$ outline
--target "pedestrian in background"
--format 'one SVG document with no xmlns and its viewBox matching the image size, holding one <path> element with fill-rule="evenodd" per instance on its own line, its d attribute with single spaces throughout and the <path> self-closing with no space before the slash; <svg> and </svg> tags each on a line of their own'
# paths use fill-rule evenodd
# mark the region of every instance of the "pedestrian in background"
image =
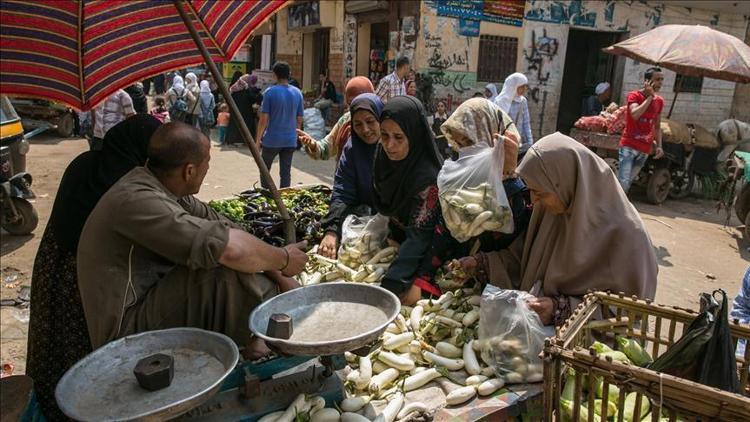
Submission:
<svg viewBox="0 0 750 422">
<path fill-rule="evenodd" d="M 200 87 L 198 83 L 197 76 L 191 72 L 186 74 L 185 79 L 185 88 L 192 94 L 193 102 L 188 97 L 188 106 L 189 114 L 187 117 L 186 123 L 190 124 L 199 129 L 200 129 L 200 117 L 202 113 L 200 103 Z"/>
<path fill-rule="evenodd" d="M 645 72 L 643 89 L 630 92 L 627 97 L 626 120 L 626 126 L 620 141 L 618 179 L 623 189 L 627 193 L 633 180 L 636 178 L 656 143 L 655 158 L 659 159 L 663 156 L 662 143 L 662 136 L 660 128 L 661 116 L 664 103 L 662 97 L 655 94 L 661 89 L 664 77 L 660 68 L 652 67 Z"/>
<path fill-rule="evenodd" d="M 227 128 L 229 124 L 230 120 L 229 108 L 226 103 L 221 103 L 218 108 L 217 123 L 219 139 L 219 145 L 224 145 L 226 136 Z"/>
<path fill-rule="evenodd" d="M 190 91 L 185 88 L 183 78 L 176 73 L 173 77 L 171 88 L 167 92 L 167 108 L 169 112 L 171 121 L 178 121 L 185 122 L 189 114 L 189 104 L 194 103 L 196 99 Z"/>
<path fill-rule="evenodd" d="M 519 154 L 524 154 L 534 142 L 531 130 L 529 109 L 527 100 L 524 96 L 528 88 L 528 79 L 523 73 L 513 73 L 505 79 L 501 93 L 496 98 L 494 102 L 512 118 L 521 136 L 521 142 Z"/>
<path fill-rule="evenodd" d="M 149 112 L 150 116 L 151 115 L 161 122 L 162 124 L 170 122 L 170 118 L 168 110 L 166 106 L 166 101 L 163 96 L 158 96 L 154 98 L 154 106 Z"/>
<path fill-rule="evenodd" d="M 410 60 L 406 57 L 400 57 L 396 62 L 396 68 L 394 72 L 382 78 L 375 92 L 385 104 L 391 98 L 398 96 L 406 95 L 405 81 L 410 71 Z"/>
<path fill-rule="evenodd" d="M 280 188 L 289 187 L 291 183 L 291 167 L 294 152 L 297 146 L 297 129 L 301 128 L 304 113 L 303 98 L 301 91 L 289 84 L 290 70 L 289 64 L 285 62 L 276 62 L 273 67 L 273 72 L 278 82 L 266 91 L 262 102 L 259 123 L 256 138 L 262 147 L 262 157 L 269 171 L 276 156 L 280 156 Z M 263 187 L 268 188 L 267 180 L 261 180 Z"/>
<path fill-rule="evenodd" d="M 417 86 L 415 81 L 410 79 L 405 82 L 405 85 L 406 95 L 415 96 L 416 98 L 417 92 Z"/>
<path fill-rule="evenodd" d="M 132 115 L 136 114 L 133 105 L 132 99 L 123 89 L 119 89 L 96 107 L 91 115 L 93 128 L 93 138 L 89 140 L 90 150 L 98 151 L 102 149 L 103 145 L 103 140 L 108 130 Z"/>
<path fill-rule="evenodd" d="M 257 126 L 258 110 L 262 101 L 263 96 L 260 91 L 260 89 L 255 86 L 257 82 L 257 76 L 250 74 L 246 74 L 240 76 L 235 83 L 230 86 L 230 90 L 231 96 L 237 106 L 245 124 L 251 135 L 255 136 L 257 131 Z M 233 119 L 230 120 L 226 130 L 225 142 L 229 144 L 236 143 L 243 143 L 244 141 L 239 129 L 239 123 Z"/>
<path fill-rule="evenodd" d="M 146 95 L 144 91 L 144 86 L 139 82 L 129 86 L 124 89 L 130 97 L 133 104 L 133 107 L 136 113 L 148 113 L 148 108 Z"/>
<path fill-rule="evenodd" d="M 318 97 L 314 102 L 314 107 L 320 110 L 324 120 L 327 121 L 330 113 L 330 109 L 334 102 L 336 102 L 337 95 L 335 86 L 331 80 L 327 77 L 325 73 L 321 73 L 319 77 L 320 85 L 320 93 Z"/>
<path fill-rule="evenodd" d="M 164 73 L 157 75 L 152 78 L 152 83 L 154 86 L 154 90 L 156 95 L 164 95 L 166 91 L 166 77 Z"/>
<path fill-rule="evenodd" d="M 609 100 L 611 91 L 609 82 L 602 82 L 596 85 L 594 94 L 584 100 L 582 116 L 598 116 L 603 109 L 605 102 Z"/>
<path fill-rule="evenodd" d="M 496 85 L 492 83 L 488 83 L 485 87 L 484 96 L 490 101 L 494 102 L 498 95 L 498 93 Z"/>
<path fill-rule="evenodd" d="M 200 128 L 203 134 L 210 140 L 211 129 L 215 123 L 214 113 L 215 103 L 215 99 L 210 89 L 210 85 L 208 80 L 203 80 L 200 84 L 200 92 L 199 96 L 201 113 L 200 116 Z"/>
</svg>

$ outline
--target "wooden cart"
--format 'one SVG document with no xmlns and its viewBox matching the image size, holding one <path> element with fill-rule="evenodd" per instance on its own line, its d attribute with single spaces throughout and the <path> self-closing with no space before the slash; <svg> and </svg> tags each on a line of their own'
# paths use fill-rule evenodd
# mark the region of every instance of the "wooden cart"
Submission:
<svg viewBox="0 0 750 422">
<path fill-rule="evenodd" d="M 687 169 L 688 162 L 685 158 L 685 154 L 682 146 L 665 142 L 664 147 L 665 154 L 663 158 L 657 160 L 650 157 L 633 183 L 645 187 L 648 200 L 654 204 L 660 204 L 666 200 L 668 196 L 675 198 L 681 198 L 686 196 L 693 187 Z M 592 150 L 609 164 L 616 175 L 619 169 L 619 154 L 620 134 L 611 134 L 595 132 L 572 128 L 569 136 Z"/>
</svg>

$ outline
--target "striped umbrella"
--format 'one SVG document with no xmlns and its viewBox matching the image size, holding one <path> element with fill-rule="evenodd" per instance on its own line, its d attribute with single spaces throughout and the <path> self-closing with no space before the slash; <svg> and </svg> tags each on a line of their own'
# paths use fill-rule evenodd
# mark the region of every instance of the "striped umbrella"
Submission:
<svg viewBox="0 0 750 422">
<path fill-rule="evenodd" d="M 172 70 L 205 62 L 174 3 L 170 1 L 94 0 L 1 0 L 0 5 L 0 92 L 7 95 L 40 98 L 60 102 L 81 110 L 90 109 L 114 92 L 135 82 Z M 213 1 L 190 0 L 183 3 L 212 59 L 218 62 L 230 60 L 252 32 L 285 4 L 286 0 Z"/>
</svg>

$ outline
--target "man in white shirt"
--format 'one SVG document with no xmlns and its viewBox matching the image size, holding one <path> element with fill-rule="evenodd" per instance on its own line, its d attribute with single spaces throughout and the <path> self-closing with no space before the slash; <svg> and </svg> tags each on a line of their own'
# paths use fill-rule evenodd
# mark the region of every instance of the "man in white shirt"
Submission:
<svg viewBox="0 0 750 422">
<path fill-rule="evenodd" d="M 408 57 L 400 57 L 396 62 L 396 68 L 394 72 L 382 78 L 375 92 L 385 104 L 391 98 L 397 96 L 406 95 L 405 80 L 410 71 L 410 63 Z"/>
<path fill-rule="evenodd" d="M 92 113 L 93 137 L 89 142 L 91 150 L 101 150 L 103 145 L 103 139 L 107 131 L 118 123 L 135 114 L 132 99 L 123 89 L 119 89 L 94 108 Z"/>
</svg>

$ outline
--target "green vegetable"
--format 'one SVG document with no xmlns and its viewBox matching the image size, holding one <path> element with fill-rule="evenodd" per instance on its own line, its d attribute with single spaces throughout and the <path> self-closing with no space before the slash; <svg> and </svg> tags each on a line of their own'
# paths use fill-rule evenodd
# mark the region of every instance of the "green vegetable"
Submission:
<svg viewBox="0 0 750 422">
<path fill-rule="evenodd" d="M 596 341 L 590 346 L 598 353 L 602 353 L 614 351 L 610 347 L 603 343 Z"/>
<path fill-rule="evenodd" d="M 563 422 L 568 422 L 573 421 L 574 410 L 572 401 L 564 399 L 560 399 L 561 409 L 561 418 Z M 581 404 L 579 411 L 579 421 L 588 421 L 589 417 L 589 413 L 588 408 Z M 594 414 L 593 420 L 596 422 L 600 422 L 602 420 L 598 415 Z"/>
<path fill-rule="evenodd" d="M 574 399 L 575 389 L 575 371 L 571 369 L 568 369 L 565 384 L 563 391 L 561 395 L 561 399 L 570 400 L 572 401 Z"/>
<path fill-rule="evenodd" d="M 619 396 L 620 392 L 619 388 L 613 384 L 608 384 L 608 396 L 609 402 L 617 404 L 619 400 Z M 604 379 L 601 377 L 597 377 L 597 380 L 595 388 L 595 393 L 598 398 L 603 399 L 603 393 Z"/>
<path fill-rule="evenodd" d="M 627 395 L 625 399 L 624 404 L 623 416 L 625 421 L 630 422 L 634 422 L 635 408 L 638 392 L 632 392 Z M 648 413 L 650 409 L 650 403 L 648 398 L 642 395 L 641 400 L 639 418 Z"/>
<path fill-rule="evenodd" d="M 653 361 L 652 357 L 645 351 L 637 341 L 620 336 L 617 336 L 618 349 L 624 353 L 632 362 L 641 367 L 645 367 Z"/>
<path fill-rule="evenodd" d="M 631 364 L 631 362 L 625 354 L 619 351 L 610 351 L 608 352 L 600 353 L 599 356 L 604 359 L 606 359 L 606 357 L 611 357 L 613 361 L 617 361 L 626 364 Z"/>
<path fill-rule="evenodd" d="M 618 411 L 616 403 L 612 401 L 607 401 L 607 418 L 612 418 L 616 421 Z M 594 410 L 597 415 L 601 416 L 601 409 L 603 400 L 599 399 L 594 399 L 594 406 L 595 406 Z"/>
</svg>

